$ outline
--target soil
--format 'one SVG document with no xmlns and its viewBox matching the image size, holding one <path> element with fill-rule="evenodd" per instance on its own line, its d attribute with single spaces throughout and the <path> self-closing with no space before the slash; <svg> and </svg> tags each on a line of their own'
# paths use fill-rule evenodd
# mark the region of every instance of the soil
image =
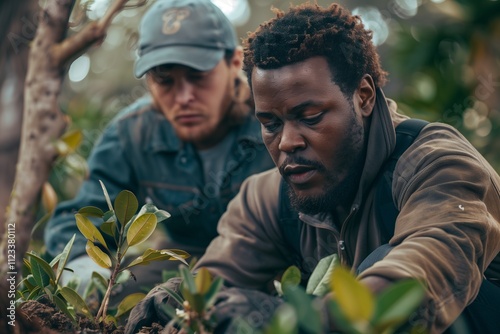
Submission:
<svg viewBox="0 0 500 334">
<path fill-rule="evenodd" d="M 113 324 L 109 324 L 102 326 L 98 326 L 85 317 L 79 317 L 77 326 L 63 313 L 57 310 L 54 304 L 45 297 L 37 301 L 31 300 L 21 305 L 19 312 L 22 318 L 27 320 L 32 329 L 29 333 L 34 333 L 55 334 L 59 333 L 78 334 L 92 334 L 96 333 L 103 334 L 124 334 L 124 326 L 117 327 Z M 144 327 L 140 334 L 158 334 L 163 330 L 163 326 L 158 324 L 154 324 L 148 328 Z"/>
</svg>

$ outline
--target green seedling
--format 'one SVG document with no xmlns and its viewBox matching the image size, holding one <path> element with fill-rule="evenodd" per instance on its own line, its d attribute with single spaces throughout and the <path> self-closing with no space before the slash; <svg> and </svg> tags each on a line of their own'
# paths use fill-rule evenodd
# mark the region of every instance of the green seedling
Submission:
<svg viewBox="0 0 500 334">
<path fill-rule="evenodd" d="M 163 307 L 164 311 L 173 319 L 172 321 L 182 327 L 186 333 L 191 334 L 197 333 L 199 334 L 212 333 L 216 324 L 215 320 L 210 316 L 210 312 L 214 305 L 216 296 L 223 284 L 223 280 L 219 277 L 213 278 L 206 268 L 200 268 L 194 277 L 188 267 L 180 266 L 179 270 L 183 281 L 180 288 L 180 294 L 172 290 L 165 288 L 167 292 L 183 309 L 175 309 L 166 303 Z"/>
<path fill-rule="evenodd" d="M 154 261 L 177 260 L 187 264 L 185 260 L 190 255 L 183 250 L 171 249 L 156 250 L 149 248 L 141 255 L 127 265 L 123 265 L 123 259 L 131 247 L 141 244 L 150 237 L 159 223 L 169 218 L 170 214 L 166 211 L 157 209 L 153 204 L 146 204 L 136 213 L 138 209 L 138 200 L 132 192 L 124 190 L 117 195 L 113 206 L 104 184 L 100 182 L 109 208 L 107 213 L 96 207 L 84 207 L 75 215 L 77 227 L 87 240 L 86 251 L 89 256 L 97 265 L 110 270 L 110 277 L 108 281 L 100 275 L 94 272 L 93 281 L 98 286 L 105 286 L 104 296 L 100 307 L 95 318 L 98 323 L 104 321 L 112 321 L 117 322 L 115 318 L 124 314 L 143 298 L 145 294 L 134 294 L 125 298 L 119 305 L 117 314 L 113 317 L 107 314 L 108 307 L 112 289 L 115 285 L 120 283 L 120 277 L 128 277 L 131 268 L 140 265 L 147 265 Z M 100 224 L 94 225 L 91 219 L 100 220 Z"/>
<path fill-rule="evenodd" d="M 425 293 L 425 286 L 417 280 L 405 280 L 394 284 L 378 295 L 374 295 L 366 285 L 362 284 L 350 271 L 339 264 L 337 255 L 333 255 L 319 262 L 308 282 L 306 290 L 299 286 L 295 267 L 290 267 L 285 273 L 280 284 L 275 282 L 275 286 L 279 286 L 286 302 L 278 308 L 269 326 L 265 329 L 264 333 L 282 334 L 297 334 L 300 328 L 309 333 L 322 333 L 326 330 L 321 327 L 322 308 L 327 307 L 329 314 L 338 329 L 345 333 L 364 334 L 389 334 L 394 333 L 407 321 L 423 300 Z M 330 297 L 324 297 L 329 293 Z"/>
<path fill-rule="evenodd" d="M 92 314 L 82 298 L 78 294 L 72 286 L 62 287 L 60 283 L 61 276 L 68 260 L 69 255 L 75 239 L 75 234 L 65 247 L 64 250 L 49 263 L 33 251 L 26 254 L 28 256 L 23 260 L 28 273 L 18 286 L 18 293 L 20 301 L 37 300 L 45 295 L 51 301 L 76 324 L 76 313 L 79 313 L 93 320 Z"/>
</svg>

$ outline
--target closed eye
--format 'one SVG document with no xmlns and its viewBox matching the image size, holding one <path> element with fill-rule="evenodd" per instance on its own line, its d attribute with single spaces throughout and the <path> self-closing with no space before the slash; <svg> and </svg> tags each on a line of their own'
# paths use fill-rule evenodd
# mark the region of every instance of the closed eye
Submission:
<svg viewBox="0 0 500 334">
<path fill-rule="evenodd" d="M 281 122 L 277 121 L 272 121 L 268 122 L 262 123 L 267 132 L 272 133 L 276 131 L 281 126 Z"/>
<path fill-rule="evenodd" d="M 300 121 L 308 125 L 314 125 L 320 122 L 322 119 L 324 115 L 324 113 L 323 111 L 321 112 L 311 116 L 303 117 Z"/>
</svg>

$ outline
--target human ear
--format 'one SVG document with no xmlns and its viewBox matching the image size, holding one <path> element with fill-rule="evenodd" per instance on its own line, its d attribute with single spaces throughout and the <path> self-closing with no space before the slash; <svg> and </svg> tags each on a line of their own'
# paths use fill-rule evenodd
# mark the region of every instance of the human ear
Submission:
<svg viewBox="0 0 500 334">
<path fill-rule="evenodd" d="M 359 109 L 363 117 L 368 117 L 371 115 L 376 99 L 376 92 L 375 85 L 373 79 L 369 74 L 365 74 L 361 80 L 360 84 L 356 90 L 356 101 L 358 104 Z"/>
</svg>

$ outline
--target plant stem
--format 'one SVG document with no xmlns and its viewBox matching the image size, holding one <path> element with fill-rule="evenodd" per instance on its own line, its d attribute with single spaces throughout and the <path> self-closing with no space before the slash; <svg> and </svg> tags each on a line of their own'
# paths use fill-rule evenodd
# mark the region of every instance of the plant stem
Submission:
<svg viewBox="0 0 500 334">
<path fill-rule="evenodd" d="M 101 306 L 96 316 L 96 319 L 97 323 L 102 322 L 99 320 L 102 316 L 103 321 L 106 315 L 109 303 L 111 292 L 112 289 L 116 282 L 116 278 L 120 268 L 121 256 L 120 252 L 118 251 L 116 264 L 111 274 L 111 275 L 106 292 L 103 298 Z"/>
</svg>

